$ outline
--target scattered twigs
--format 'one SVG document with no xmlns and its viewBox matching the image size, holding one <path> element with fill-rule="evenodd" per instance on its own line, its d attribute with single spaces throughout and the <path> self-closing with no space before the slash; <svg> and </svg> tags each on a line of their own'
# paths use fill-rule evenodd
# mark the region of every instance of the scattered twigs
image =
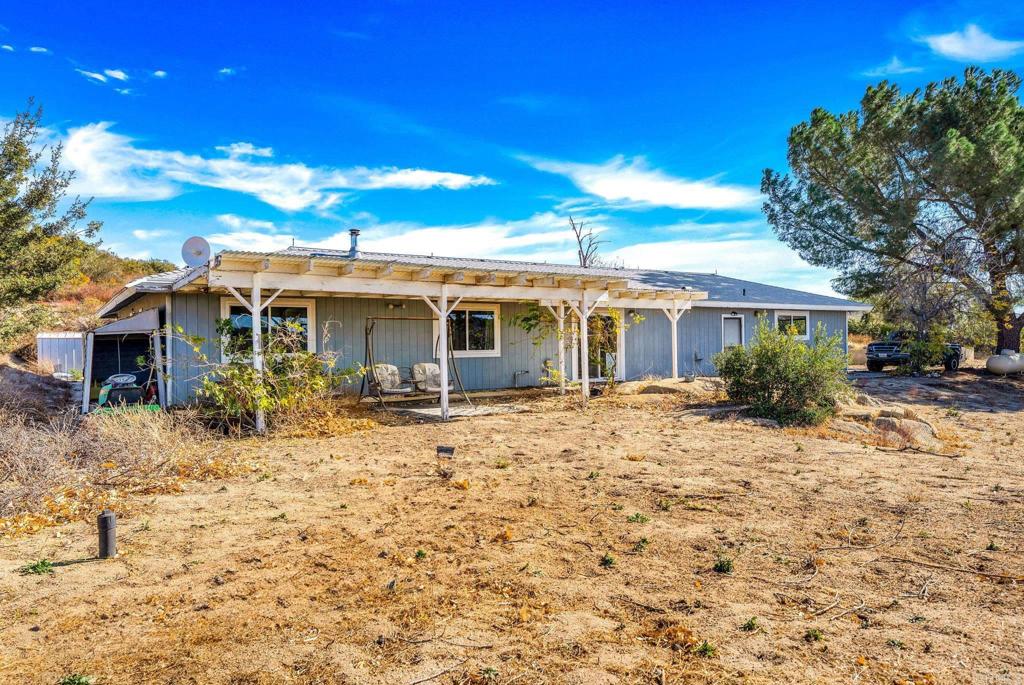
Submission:
<svg viewBox="0 0 1024 685">
<path fill-rule="evenodd" d="M 890 452 L 907 452 L 907 451 L 955 459 L 961 458 L 965 455 L 959 454 L 943 453 L 912 446 L 896 447 L 890 447 L 875 445 L 875 450 Z"/>
<path fill-rule="evenodd" d="M 1024 575 L 1012 575 L 988 572 L 963 567 L 940 564 L 925 561 L 896 557 L 880 557 L 878 561 L 909 564 L 947 571 L 981 576 L 989 578 L 1019 582 L 1024 581 Z"/>
<path fill-rule="evenodd" d="M 823 614 L 827 613 L 839 605 L 840 601 L 840 594 L 836 593 L 835 597 L 833 602 L 827 606 L 812 613 L 811 616 L 819 616 Z"/>
<path fill-rule="evenodd" d="M 436 679 L 458 668 L 468 661 L 468 659 L 463 659 L 457 663 L 433 675 L 410 682 L 408 685 L 419 685 Z"/>
<path fill-rule="evenodd" d="M 929 586 L 933 582 L 934 575 L 930 574 L 925 580 L 921 587 L 918 591 L 911 593 L 902 593 L 899 598 L 914 598 L 927 599 Z"/>
<path fill-rule="evenodd" d="M 856 606 L 855 606 L 845 610 L 842 612 L 833 616 L 828 620 L 835 621 L 850 614 L 855 613 L 861 610 L 865 609 L 866 605 L 862 597 Z"/>
<path fill-rule="evenodd" d="M 816 564 L 814 564 L 813 571 L 809 576 L 798 580 L 790 581 L 777 581 L 778 584 L 782 585 L 798 587 L 808 584 L 818 575 L 820 567 Z"/>
<path fill-rule="evenodd" d="M 633 600 L 623 595 L 621 595 L 614 598 L 621 601 L 646 610 L 650 612 L 662 614 L 667 613 L 666 609 L 641 603 Z"/>
<path fill-rule="evenodd" d="M 838 546 L 828 547 L 818 549 L 816 553 L 821 553 L 830 551 L 845 550 L 868 550 L 877 548 L 897 541 L 905 526 L 905 519 L 900 521 L 899 527 L 894 535 L 877 543 L 869 545 L 855 545 L 851 544 Z"/>
</svg>

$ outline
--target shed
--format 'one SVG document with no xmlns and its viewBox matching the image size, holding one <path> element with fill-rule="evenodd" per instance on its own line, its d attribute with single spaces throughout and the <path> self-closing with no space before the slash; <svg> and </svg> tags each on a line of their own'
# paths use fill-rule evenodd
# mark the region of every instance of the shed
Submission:
<svg viewBox="0 0 1024 685">
<path fill-rule="evenodd" d="M 155 377 L 159 402 L 162 407 L 166 406 L 166 393 L 164 384 L 163 343 L 160 333 L 161 328 L 160 313 L 157 309 L 147 309 L 128 317 L 110 322 L 87 333 L 85 342 L 84 373 L 83 413 L 88 413 L 93 393 L 105 379 L 115 374 L 133 374 L 138 385 L 145 385 Z"/>
<path fill-rule="evenodd" d="M 36 339 L 37 359 L 40 365 L 52 367 L 54 372 L 66 374 L 83 374 L 84 366 L 83 359 L 84 355 L 83 342 L 84 334 L 80 332 L 42 332 L 37 334 Z"/>
</svg>

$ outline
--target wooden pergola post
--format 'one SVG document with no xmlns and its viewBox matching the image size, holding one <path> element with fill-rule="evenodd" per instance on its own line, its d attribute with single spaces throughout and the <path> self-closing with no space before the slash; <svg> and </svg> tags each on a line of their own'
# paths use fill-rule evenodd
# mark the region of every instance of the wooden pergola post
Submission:
<svg viewBox="0 0 1024 685">
<path fill-rule="evenodd" d="M 671 328 L 671 351 L 672 355 L 671 366 L 672 379 L 678 379 L 678 322 L 686 308 L 680 310 L 678 301 L 673 300 L 671 308 L 663 307 L 662 310 L 670 322 Z"/>
<path fill-rule="evenodd" d="M 557 325 L 558 363 L 559 385 L 559 394 L 564 395 L 566 390 L 565 373 L 565 309 L 565 305 L 563 301 L 559 301 L 556 309 L 549 304 L 546 306 L 556 320 Z"/>
<path fill-rule="evenodd" d="M 588 304 L 587 292 L 584 288 L 581 292 L 581 298 L 578 305 L 571 301 L 567 303 L 580 322 L 579 340 L 581 352 L 580 370 L 583 398 L 585 402 L 589 399 L 590 393 L 588 323 L 589 317 L 597 307 L 600 300 Z"/>
<path fill-rule="evenodd" d="M 421 296 L 426 303 L 438 318 L 438 346 L 440 382 L 440 394 L 439 398 L 442 420 L 446 421 L 450 418 L 448 382 L 448 350 L 447 321 L 449 316 L 462 300 L 460 296 L 450 308 L 448 304 L 448 284 L 443 282 L 440 286 L 440 291 L 438 301 L 436 305 L 425 295 Z"/>
<path fill-rule="evenodd" d="M 255 370 L 260 381 L 265 367 L 262 334 L 262 313 L 284 289 L 280 287 L 273 295 L 264 302 L 260 284 L 260 272 L 252 274 L 251 299 L 247 300 L 234 288 L 228 285 L 227 290 L 250 312 L 252 345 L 253 350 L 252 359 L 252 365 Z M 262 434 L 266 432 L 266 421 L 265 412 L 260 406 L 255 409 L 255 428 L 257 433 Z M 268 332 L 269 330 L 269 316 L 268 318 Z"/>
</svg>

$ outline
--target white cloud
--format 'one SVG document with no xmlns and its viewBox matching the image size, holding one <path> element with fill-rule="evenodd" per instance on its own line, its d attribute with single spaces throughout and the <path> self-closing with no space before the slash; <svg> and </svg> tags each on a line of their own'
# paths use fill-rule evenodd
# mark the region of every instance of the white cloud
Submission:
<svg viewBox="0 0 1024 685">
<path fill-rule="evenodd" d="M 234 230 L 249 229 L 255 229 L 276 232 L 277 228 L 273 222 L 248 218 L 229 213 L 216 216 L 216 220 L 220 223 Z"/>
<path fill-rule="evenodd" d="M 47 48 L 39 46 L 33 46 L 29 48 L 29 52 L 40 54 L 49 54 L 51 51 Z"/>
<path fill-rule="evenodd" d="M 245 156 L 266 157 L 268 158 L 273 156 L 273 149 L 270 147 L 257 147 L 248 142 L 236 142 L 223 146 L 218 146 L 214 149 L 225 153 L 232 159 Z"/>
<path fill-rule="evenodd" d="M 897 56 L 893 56 L 890 61 L 880 66 L 862 72 L 863 75 L 871 78 L 921 72 L 924 68 L 907 65 L 900 60 Z"/>
<path fill-rule="evenodd" d="M 105 75 L 111 78 L 122 81 L 127 81 L 129 78 L 126 72 L 122 70 L 118 69 L 105 69 L 104 72 Z"/>
<path fill-rule="evenodd" d="M 218 74 L 222 76 L 232 76 L 236 74 L 236 69 L 229 67 L 224 67 L 218 70 Z"/>
<path fill-rule="evenodd" d="M 132 235 L 138 240 L 145 241 L 152 240 L 169 236 L 172 232 L 162 229 L 136 229 L 132 231 Z"/>
<path fill-rule="evenodd" d="M 721 184 L 715 179 L 693 180 L 671 176 L 660 170 L 650 168 L 643 157 L 634 157 L 631 161 L 620 155 L 602 164 L 589 164 L 530 158 L 523 159 L 539 170 L 566 176 L 581 190 L 610 202 L 636 206 L 659 206 L 683 209 L 730 209 L 756 206 L 760 197 L 757 189 L 745 186 Z"/>
<path fill-rule="evenodd" d="M 89 79 L 99 82 L 105 82 L 109 79 L 103 74 L 99 73 L 76 68 L 75 71 L 79 73 Z"/>
<path fill-rule="evenodd" d="M 117 88 L 113 89 L 119 94 L 124 95 L 130 95 L 133 91 L 129 88 Z"/>
<path fill-rule="evenodd" d="M 286 211 L 315 209 L 323 210 L 339 202 L 345 190 L 367 190 L 387 188 L 414 189 L 442 188 L 459 189 L 495 183 L 488 177 L 419 169 L 401 169 L 396 167 L 339 169 L 328 167 L 311 167 L 301 163 L 274 163 L 233 157 L 211 158 L 176 151 L 138 148 L 131 138 L 112 132 L 109 121 L 74 128 L 68 132 L 65 147 L 66 160 L 77 172 L 74 191 L 84 196 L 111 197 L 128 200 L 159 200 L 177 196 L 187 185 L 217 188 L 252 195 L 266 203 Z"/>
<path fill-rule="evenodd" d="M 8 44 L 2 44 L 4 45 L 0 45 L 0 49 L 5 50 L 3 51 L 14 52 L 14 49 L 15 50 L 13 46 Z"/>
<path fill-rule="evenodd" d="M 160 79 L 164 78 L 168 75 L 166 71 L 162 70 L 156 70 L 152 72 L 152 76 Z"/>
<path fill-rule="evenodd" d="M 988 62 L 1010 57 L 1024 51 L 1024 41 L 998 39 L 987 33 L 975 24 L 969 24 L 961 31 L 924 36 L 921 40 L 927 44 L 934 52 L 950 59 L 966 61 Z"/>
<path fill-rule="evenodd" d="M 427 255 L 436 253 L 454 257 L 463 257 L 566 261 L 573 259 L 573 240 L 564 217 L 550 212 L 536 214 L 526 219 L 509 221 L 487 220 L 477 223 L 429 226 L 412 222 L 371 222 L 360 226 L 365 230 L 359 246 L 368 251 Z M 232 249 L 259 250 L 277 250 L 296 242 L 305 246 L 346 249 L 350 240 L 347 229 L 318 240 L 303 239 L 289 232 L 276 232 L 276 226 L 271 222 L 249 219 L 230 214 L 217 216 L 217 221 L 234 230 L 207 236 L 211 244 Z M 604 227 L 596 220 L 593 227 L 599 231 Z"/>
<path fill-rule="evenodd" d="M 286 248 L 292 244 L 292 237 L 287 235 L 280 235 L 268 234 L 256 231 L 247 231 L 243 230 L 213 234 L 207 236 L 209 242 L 213 245 L 225 249 L 264 252 L 270 252 Z"/>
</svg>

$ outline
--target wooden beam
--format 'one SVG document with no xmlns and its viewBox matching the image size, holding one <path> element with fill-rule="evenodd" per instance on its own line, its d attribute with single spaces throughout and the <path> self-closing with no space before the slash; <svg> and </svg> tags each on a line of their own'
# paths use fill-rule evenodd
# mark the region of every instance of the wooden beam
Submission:
<svg viewBox="0 0 1024 685">
<path fill-rule="evenodd" d="M 375 274 L 377 278 L 386 278 L 390 276 L 394 273 L 394 264 L 389 264 L 379 269 L 378 268 Z"/>
<path fill-rule="evenodd" d="M 559 279 L 557 283 L 561 287 L 566 288 L 581 289 L 584 287 L 583 280 L 578 278 L 573 279 Z"/>
<path fill-rule="evenodd" d="M 271 261 L 268 257 L 267 259 L 262 260 L 262 261 L 257 268 L 257 271 L 269 271 L 271 267 Z"/>
<path fill-rule="evenodd" d="M 443 278 L 445 283 L 460 283 L 465 280 L 465 276 L 464 272 L 459 271 L 447 275 Z"/>
<path fill-rule="evenodd" d="M 306 263 L 303 273 L 308 274 L 313 272 L 316 266 L 314 258 L 309 258 Z"/>
<path fill-rule="evenodd" d="M 520 273 L 511 278 L 510 278 L 508 282 L 513 285 L 524 286 L 528 284 L 528 276 L 523 273 Z"/>
<path fill-rule="evenodd" d="M 481 284 L 490 284 L 495 283 L 497 279 L 497 275 L 495 272 L 491 272 L 491 273 L 480 275 L 476 277 L 476 283 Z"/>
<path fill-rule="evenodd" d="M 426 280 L 430 278 L 433 273 L 433 269 L 429 268 L 425 268 L 417 272 L 414 280 Z"/>
<path fill-rule="evenodd" d="M 352 263 L 347 263 L 340 266 L 338 274 L 341 275 L 351 275 L 354 271 L 356 266 Z"/>
</svg>

